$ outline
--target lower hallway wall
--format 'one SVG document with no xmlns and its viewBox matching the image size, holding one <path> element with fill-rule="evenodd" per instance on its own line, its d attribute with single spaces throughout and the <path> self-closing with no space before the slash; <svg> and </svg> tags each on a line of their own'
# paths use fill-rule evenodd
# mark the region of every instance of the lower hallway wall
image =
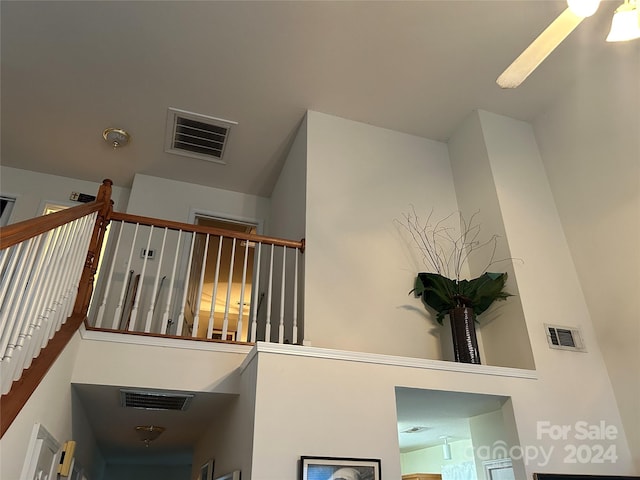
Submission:
<svg viewBox="0 0 640 480">
<path fill-rule="evenodd" d="M 200 467 L 210 459 L 214 460 L 213 479 L 240 469 L 243 479 L 251 479 L 251 469 L 253 445 L 254 414 L 256 402 L 255 392 L 257 371 L 257 362 L 254 356 L 251 360 L 245 362 L 241 368 L 240 381 L 240 392 L 237 399 L 216 416 L 217 420 L 213 422 L 194 447 L 193 464 L 191 478 L 198 478 Z"/>
<path fill-rule="evenodd" d="M 34 423 L 41 423 L 60 444 L 72 438 L 72 394 L 70 385 L 72 373 L 81 341 L 80 335 L 76 333 L 58 359 L 44 378 L 0 441 L 0 478 L 10 480 L 17 480 L 20 476 L 27 448 Z"/>
<path fill-rule="evenodd" d="M 341 352 L 332 359 L 314 357 L 331 351 L 306 347 L 279 348 L 259 345 L 252 475 L 251 480 L 275 480 L 296 477 L 300 456 L 324 456 L 378 458 L 382 461 L 381 477 L 389 479 L 400 478 L 401 470 L 395 399 L 395 386 L 510 396 L 521 447 L 540 453 L 542 448 L 551 454 L 546 464 L 541 457 L 527 461 L 524 467 L 528 479 L 536 472 L 599 474 L 633 474 L 634 470 L 611 389 L 604 389 L 598 384 L 561 388 L 545 376 L 535 378 L 503 376 L 511 372 L 521 373 L 526 371 L 511 369 L 496 369 L 492 375 L 490 367 L 478 368 L 479 374 L 444 370 L 446 362 L 433 362 L 433 368 L 424 368 L 417 362 L 415 368 L 408 363 L 384 365 L 385 356 L 348 356 L 348 352 Z M 576 464 L 566 463 L 568 443 L 590 447 L 597 443 L 609 446 L 616 451 L 616 462 Z M 612 440 L 577 440 L 575 424 L 582 421 L 594 426 L 609 424 L 619 432 Z M 568 440 L 553 439 L 547 432 L 538 432 L 539 422 L 547 422 L 551 425 L 571 425 Z"/>
</svg>

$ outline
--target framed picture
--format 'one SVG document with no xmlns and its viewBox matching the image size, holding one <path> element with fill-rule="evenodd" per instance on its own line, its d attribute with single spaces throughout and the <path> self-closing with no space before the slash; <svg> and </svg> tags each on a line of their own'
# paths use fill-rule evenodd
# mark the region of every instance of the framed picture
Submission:
<svg viewBox="0 0 640 480">
<path fill-rule="evenodd" d="M 381 480 L 381 463 L 380 459 L 368 459 L 350 458 L 330 457 L 302 456 L 300 463 L 300 471 L 299 480 Z"/>
<path fill-rule="evenodd" d="M 622 476 L 600 475 L 586 475 L 564 474 L 538 473 L 534 473 L 533 476 L 534 480 L 628 480 L 639 479 L 640 477 L 636 476 Z"/>
<path fill-rule="evenodd" d="M 221 476 L 215 479 L 216 480 L 240 480 L 241 476 L 240 474 L 240 470 L 236 470 L 232 472 Z"/>
<path fill-rule="evenodd" d="M 201 466 L 200 473 L 200 477 L 199 475 L 198 480 L 213 480 L 214 459 L 211 459 L 205 463 Z"/>
</svg>

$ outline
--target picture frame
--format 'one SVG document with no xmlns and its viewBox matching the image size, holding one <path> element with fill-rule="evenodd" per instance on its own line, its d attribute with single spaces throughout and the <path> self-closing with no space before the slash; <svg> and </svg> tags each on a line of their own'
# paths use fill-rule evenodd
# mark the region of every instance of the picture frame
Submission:
<svg viewBox="0 0 640 480">
<path fill-rule="evenodd" d="M 214 460 L 210 459 L 202 465 L 200 469 L 200 474 L 198 478 L 198 480 L 213 480 Z"/>
<path fill-rule="evenodd" d="M 299 476 L 299 480 L 381 480 L 381 459 L 363 458 L 331 457 L 311 456 L 302 456 L 300 460 Z"/>
<path fill-rule="evenodd" d="M 533 480 L 629 480 L 640 479 L 640 477 L 636 476 L 632 476 L 600 475 L 588 475 L 566 474 L 540 473 L 533 473 Z"/>
<path fill-rule="evenodd" d="M 216 478 L 215 480 L 240 480 L 241 478 L 241 474 L 240 470 L 236 470 L 234 471 L 226 474 Z"/>
</svg>

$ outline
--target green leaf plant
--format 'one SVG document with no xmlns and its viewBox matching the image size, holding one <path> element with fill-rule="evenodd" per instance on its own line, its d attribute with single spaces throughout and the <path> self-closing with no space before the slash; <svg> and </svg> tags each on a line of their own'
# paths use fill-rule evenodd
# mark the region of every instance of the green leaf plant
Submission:
<svg viewBox="0 0 640 480">
<path fill-rule="evenodd" d="M 459 211 L 460 232 L 447 226 L 447 222 L 454 214 L 432 223 L 433 210 L 426 221 L 421 221 L 412 206 L 411 211 L 403 215 L 403 221 L 396 222 L 409 232 L 422 257 L 423 261 L 431 272 L 419 272 L 415 279 L 414 288 L 409 292 L 420 298 L 425 306 L 436 311 L 436 321 L 442 326 L 445 315 L 452 309 L 459 307 L 472 307 L 476 317 L 484 312 L 496 301 L 506 300 L 511 295 L 504 290 L 507 279 L 507 273 L 497 273 L 487 272 L 488 268 L 496 263 L 510 259 L 495 260 L 496 246 L 499 236 L 493 235 L 488 241 L 479 242 L 480 225 L 476 221 L 477 211 L 467 222 Z M 481 275 L 470 280 L 460 278 L 463 266 L 471 254 L 485 247 L 492 248 L 488 264 Z"/>
</svg>

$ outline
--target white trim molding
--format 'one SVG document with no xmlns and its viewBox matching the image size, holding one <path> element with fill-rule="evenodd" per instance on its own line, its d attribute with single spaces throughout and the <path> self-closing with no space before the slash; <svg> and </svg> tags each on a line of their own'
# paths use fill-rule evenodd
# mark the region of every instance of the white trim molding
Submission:
<svg viewBox="0 0 640 480">
<path fill-rule="evenodd" d="M 254 345 L 210 342 L 191 341 L 179 339 L 139 335 L 134 335 L 88 330 L 82 325 L 79 330 L 82 339 L 131 344 L 137 344 L 185 349 L 213 351 L 242 354 L 247 355 L 239 368 L 242 372 L 258 353 L 265 353 L 329 359 L 373 364 L 446 371 L 495 376 L 529 379 L 537 380 L 537 372 L 532 370 L 486 365 L 476 365 L 446 361 L 396 356 L 295 345 L 264 342 L 258 342 Z"/>
<path fill-rule="evenodd" d="M 446 361 L 406 357 L 360 352 L 347 351 L 296 345 L 282 344 L 263 342 L 258 342 L 243 364 L 242 369 L 249 360 L 258 353 L 265 353 L 300 356 L 385 365 L 466 373 L 537 380 L 537 372 L 532 370 L 495 366 L 470 364 Z"/>
</svg>

